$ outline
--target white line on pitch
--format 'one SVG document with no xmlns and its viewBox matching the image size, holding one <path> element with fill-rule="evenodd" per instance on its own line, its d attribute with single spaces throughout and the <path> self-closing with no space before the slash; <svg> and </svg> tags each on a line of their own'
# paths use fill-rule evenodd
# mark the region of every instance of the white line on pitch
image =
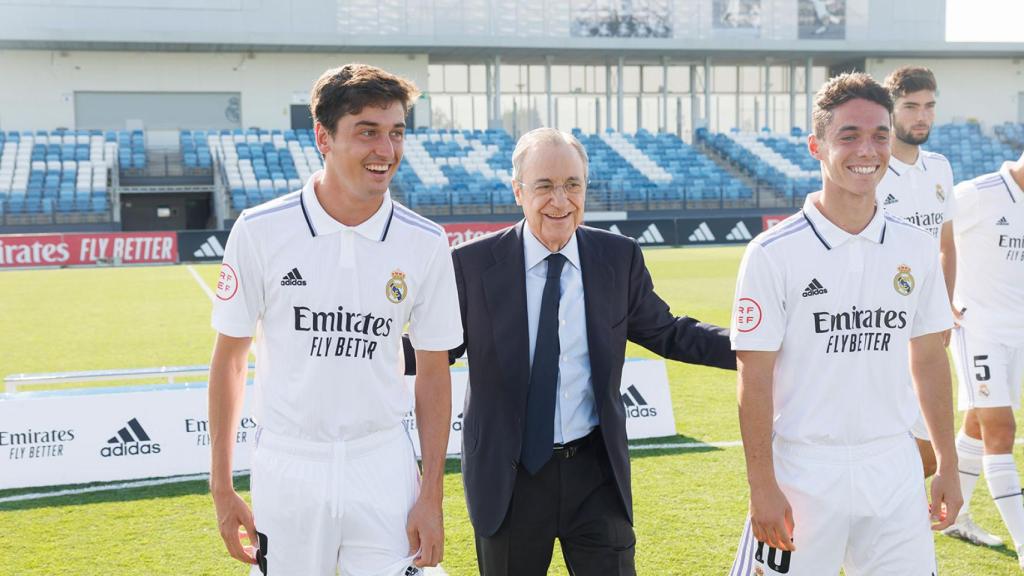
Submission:
<svg viewBox="0 0 1024 576">
<path fill-rule="evenodd" d="M 48 492 L 30 493 L 0 498 L 0 503 L 15 502 L 99 492 L 164 485 L 190 481 L 208 480 L 209 474 L 197 474 L 191 475 L 102 485 Z M 742 445 L 741 441 L 725 441 L 723 442 L 702 442 L 651 444 L 645 444 L 630 446 L 630 450 L 637 451 L 678 449 L 689 450 L 693 449 L 738 447 Z M 234 476 L 248 475 L 248 471 L 235 471 Z M 461 456 L 456 455 L 447 457 L 451 460 L 458 460 Z"/>
<path fill-rule="evenodd" d="M 209 287 L 202 279 L 196 271 L 192 265 L 187 265 L 186 267 L 196 281 L 212 302 L 214 299 L 214 295 Z"/>
</svg>

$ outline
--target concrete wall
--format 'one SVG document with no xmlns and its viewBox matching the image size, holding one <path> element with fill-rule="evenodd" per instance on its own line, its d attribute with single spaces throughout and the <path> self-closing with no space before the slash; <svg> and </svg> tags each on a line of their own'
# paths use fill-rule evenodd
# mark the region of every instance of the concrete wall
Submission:
<svg viewBox="0 0 1024 576">
<path fill-rule="evenodd" d="M 209 53 L 62 51 L 30 50 L 0 50 L 0 130 L 50 129 L 60 127 L 75 128 L 75 91 L 144 92 L 241 92 L 241 126 L 257 126 L 269 129 L 290 127 L 289 105 L 307 102 L 311 86 L 324 70 L 350 62 L 361 62 L 375 65 L 410 79 L 423 89 L 427 86 L 428 60 L 422 55 L 291 53 Z"/>
<path fill-rule="evenodd" d="M 1024 91 L 1024 60 L 1020 59 L 867 59 L 867 71 L 880 82 L 893 70 L 904 65 L 915 65 L 928 67 L 935 73 L 938 87 L 936 123 L 944 123 L 952 121 L 977 120 L 986 128 L 1007 121 L 1024 121 L 1019 115 L 1021 108 L 1020 100 Z"/>
</svg>

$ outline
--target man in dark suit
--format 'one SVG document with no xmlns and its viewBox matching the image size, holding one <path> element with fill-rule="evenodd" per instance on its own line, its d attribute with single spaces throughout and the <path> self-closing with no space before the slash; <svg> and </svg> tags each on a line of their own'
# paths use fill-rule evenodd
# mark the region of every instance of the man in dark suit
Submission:
<svg viewBox="0 0 1024 576">
<path fill-rule="evenodd" d="M 587 153 L 572 135 L 542 127 L 521 137 L 513 156 L 513 186 L 517 203 L 524 208 L 524 222 L 458 247 L 452 252 L 466 342 L 451 357 L 468 353 L 469 381 L 465 400 L 462 469 L 469 514 L 475 530 L 479 569 L 483 576 L 546 576 L 556 538 L 560 540 L 569 571 L 576 576 L 635 575 L 633 521 L 625 411 L 619 389 L 627 339 L 667 358 L 735 370 L 735 359 L 725 329 L 673 315 L 655 292 L 639 246 L 632 239 L 582 225 L 587 179 Z"/>
</svg>

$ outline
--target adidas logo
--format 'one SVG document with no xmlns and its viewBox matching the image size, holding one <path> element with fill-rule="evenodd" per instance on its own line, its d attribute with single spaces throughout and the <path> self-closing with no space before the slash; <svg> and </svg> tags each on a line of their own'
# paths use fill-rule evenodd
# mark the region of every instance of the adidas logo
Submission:
<svg viewBox="0 0 1024 576">
<path fill-rule="evenodd" d="M 716 239 L 706 222 L 702 221 L 694 231 L 689 236 L 689 241 L 694 242 L 712 242 Z"/>
<path fill-rule="evenodd" d="M 737 223 L 727 235 L 726 240 L 734 241 L 743 240 L 749 240 L 753 238 L 749 230 L 745 225 L 743 221 L 738 221 Z"/>
<path fill-rule="evenodd" d="M 302 277 L 297 268 L 294 268 L 284 276 L 281 282 L 281 286 L 305 286 L 307 283 Z"/>
<path fill-rule="evenodd" d="M 640 236 L 634 239 L 640 244 L 651 244 L 664 243 L 665 241 L 663 236 L 655 224 L 651 223 L 647 228 Z M 613 224 L 608 229 L 608 231 L 619 235 L 626 236 L 617 225 Z"/>
<path fill-rule="evenodd" d="M 655 224 L 651 223 L 641 235 L 640 237 L 636 238 L 637 242 L 641 244 L 664 243 L 664 238 Z"/>
<path fill-rule="evenodd" d="M 224 254 L 224 248 L 216 237 L 217 236 L 210 235 L 204 242 L 194 253 L 194 257 L 222 257 Z"/>
<path fill-rule="evenodd" d="M 893 204 L 898 203 L 898 199 L 891 194 L 890 194 L 885 198 L 884 203 L 884 205 L 889 205 Z"/>
<path fill-rule="evenodd" d="M 647 402 L 634 385 L 630 385 L 625 393 L 621 395 L 626 411 L 627 417 L 640 418 L 653 417 L 657 415 L 656 408 L 649 406 Z"/>
<path fill-rule="evenodd" d="M 820 295 L 828 293 L 827 289 L 816 279 L 812 279 L 801 295 L 805 297 Z"/>
<path fill-rule="evenodd" d="M 153 441 L 136 418 L 131 418 L 125 427 L 121 428 L 116 434 L 107 441 L 108 445 L 102 448 L 100 452 L 101 456 L 106 457 L 134 456 L 144 454 L 158 454 L 162 451 L 160 444 Z"/>
<path fill-rule="evenodd" d="M 997 222 L 996 225 L 1001 226 L 1007 226 L 1010 224 L 1009 223 L 1005 217 L 1001 217 Z"/>
</svg>

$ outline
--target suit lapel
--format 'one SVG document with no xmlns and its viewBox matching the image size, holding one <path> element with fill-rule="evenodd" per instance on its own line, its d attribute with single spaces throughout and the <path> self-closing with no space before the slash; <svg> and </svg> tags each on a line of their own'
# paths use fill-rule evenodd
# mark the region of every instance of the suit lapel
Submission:
<svg viewBox="0 0 1024 576">
<path fill-rule="evenodd" d="M 594 394 L 599 406 L 605 396 L 605 390 L 608 385 L 610 370 L 609 360 L 611 349 L 609 341 L 611 319 L 608 315 L 607 303 L 615 291 L 615 275 L 613 269 L 606 263 L 602 249 L 595 236 L 585 228 L 579 227 L 576 232 L 579 249 L 582 272 L 586 315 L 586 326 Z"/>
<path fill-rule="evenodd" d="M 510 394 L 515 406 L 521 408 L 525 406 L 529 383 L 530 364 L 529 353 L 529 339 L 525 279 L 525 264 L 522 237 L 525 223 L 521 222 L 514 227 L 509 229 L 497 240 L 492 248 L 495 263 L 483 273 L 482 283 L 500 369 L 507 384 L 505 393 Z"/>
</svg>

